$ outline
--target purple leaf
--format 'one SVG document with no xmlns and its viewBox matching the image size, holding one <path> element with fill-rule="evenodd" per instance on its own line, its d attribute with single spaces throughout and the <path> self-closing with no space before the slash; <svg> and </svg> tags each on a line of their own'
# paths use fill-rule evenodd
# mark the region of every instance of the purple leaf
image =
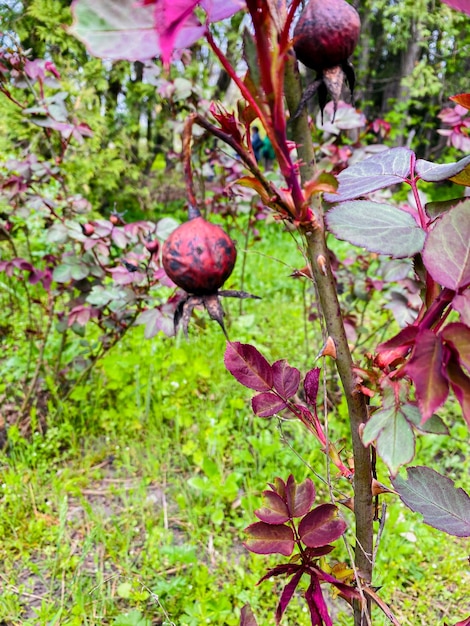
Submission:
<svg viewBox="0 0 470 626">
<path fill-rule="evenodd" d="M 329 615 L 327 606 L 323 597 L 320 583 L 315 574 L 311 573 L 311 582 L 305 594 L 305 596 L 310 612 L 311 622 L 312 626 L 333 626 L 333 623 Z"/>
<path fill-rule="evenodd" d="M 278 553 L 287 556 L 291 555 L 295 544 L 293 532 L 291 528 L 285 525 L 273 525 L 262 522 L 257 522 L 249 526 L 244 530 L 251 536 L 244 542 L 244 546 L 250 551 L 259 554 L 271 554 Z"/>
<path fill-rule="evenodd" d="M 450 344 L 454 350 L 454 351 L 458 353 L 459 360 L 470 373 L 470 328 L 464 324 L 456 322 L 458 323 L 449 323 L 440 333 L 445 342 Z"/>
<path fill-rule="evenodd" d="M 258 626 L 258 625 L 251 608 L 249 604 L 245 604 L 241 610 L 240 618 L 240 622 L 239 626 Z"/>
<path fill-rule="evenodd" d="M 427 467 L 419 466 L 407 468 L 408 481 L 398 476 L 391 481 L 403 502 L 413 511 L 421 513 L 426 524 L 452 535 L 462 537 L 470 537 L 470 496 L 461 488 L 456 489 L 452 480 Z"/>
<path fill-rule="evenodd" d="M 334 541 L 340 537 L 345 531 L 347 527 L 346 522 L 338 517 L 339 510 L 335 505 L 327 503 L 320 505 L 306 515 L 301 521 L 298 528 L 299 535 L 303 543 L 308 547 L 319 547 Z"/>
<path fill-rule="evenodd" d="M 83 42 L 94 56 L 143 62 L 161 54 L 165 63 L 169 62 L 173 49 L 189 47 L 205 34 L 206 26 L 200 23 L 193 11 L 198 4 L 206 11 L 208 22 L 226 19 L 245 6 L 243 0 L 161 0 L 155 1 L 139 0 L 73 0 L 72 9 L 74 20 L 70 32 Z"/>
<path fill-rule="evenodd" d="M 430 330 L 424 329 L 417 337 L 412 355 L 405 368 L 405 372 L 414 382 L 419 405 L 424 422 L 446 401 L 448 394 L 448 382 L 443 373 L 443 347 L 441 338 L 437 336 Z"/>
<path fill-rule="evenodd" d="M 470 15 L 470 5 L 469 0 L 441 0 L 444 2 L 449 6 L 454 9 Z"/>
<path fill-rule="evenodd" d="M 120 228 L 115 228 L 111 232 L 111 238 L 116 246 L 122 249 L 126 248 L 128 243 L 128 239 L 124 230 Z"/>
<path fill-rule="evenodd" d="M 317 401 L 317 397 L 319 388 L 320 368 L 314 368 L 307 373 L 304 380 L 304 388 L 306 401 L 310 406 L 316 407 Z"/>
<path fill-rule="evenodd" d="M 446 374 L 452 389 L 458 401 L 461 406 L 463 415 L 469 427 L 470 427 L 470 378 L 465 373 L 456 359 L 452 358 L 447 365 L 446 370 Z"/>
<path fill-rule="evenodd" d="M 272 491 L 267 490 L 263 492 L 264 498 L 264 506 L 253 513 L 263 522 L 270 524 L 283 524 L 289 520 L 290 516 L 288 508 L 284 500 L 276 493 Z"/>
<path fill-rule="evenodd" d="M 455 163 L 437 164 L 419 158 L 416 162 L 415 171 L 424 181 L 431 182 L 441 182 L 449 179 L 455 176 L 465 169 L 465 168 L 470 162 L 470 156 L 467 156 Z"/>
<path fill-rule="evenodd" d="M 97 313 L 96 309 L 91 308 L 84 305 L 78 305 L 71 310 L 69 314 L 67 325 L 70 327 L 75 323 L 81 326 L 86 326 L 86 325 L 92 317 L 96 317 Z"/>
<path fill-rule="evenodd" d="M 253 397 L 251 402 L 253 411 L 258 417 L 270 417 L 287 408 L 287 403 L 275 393 L 268 391 L 270 392 L 263 392 Z"/>
<path fill-rule="evenodd" d="M 285 563 L 276 566 L 268 570 L 268 572 L 258 581 L 257 585 L 264 581 L 277 576 L 287 576 L 292 575 L 299 569 L 299 565 L 291 562 L 289 563 Z"/>
<path fill-rule="evenodd" d="M 283 398 L 288 399 L 293 396 L 294 396 L 297 391 L 300 381 L 300 372 L 295 368 L 290 366 L 285 359 L 279 360 L 273 363 L 272 367 L 273 377 L 273 384 L 275 389 Z"/>
<path fill-rule="evenodd" d="M 466 290 L 463 294 L 459 294 L 455 296 L 452 302 L 453 307 L 460 315 L 461 319 L 466 325 L 470 326 L 470 290 Z"/>
<path fill-rule="evenodd" d="M 151 59 L 160 54 L 160 46 L 158 34 L 154 25 L 154 7 L 140 5 L 134 0 L 74 0 L 71 7 L 74 20 L 69 32 L 82 41 L 93 56 L 119 60 L 140 61 Z M 201 36 L 202 32 L 194 39 L 189 38 L 188 46 Z"/>
<path fill-rule="evenodd" d="M 200 4 L 207 14 L 208 22 L 214 22 L 219 21 L 230 17 L 240 10 L 242 10 L 246 5 L 245 0 L 201 0 Z"/>
<path fill-rule="evenodd" d="M 152 338 L 157 335 L 160 331 L 170 337 L 174 335 L 174 314 L 175 306 L 170 303 L 166 303 L 157 307 L 146 310 L 139 315 L 135 322 L 136 325 L 145 325 L 144 336 L 148 339 Z"/>
<path fill-rule="evenodd" d="M 408 326 L 403 329 L 396 335 L 389 340 L 378 345 L 377 348 L 377 352 L 380 352 L 393 349 L 407 345 L 412 345 L 415 341 L 417 335 L 419 331 L 419 326 Z"/>
<path fill-rule="evenodd" d="M 274 484 L 270 483 L 268 483 L 272 490 L 276 493 L 284 500 L 286 500 L 286 483 L 280 477 L 276 477 L 274 480 Z"/>
<path fill-rule="evenodd" d="M 425 233 L 410 214 L 391 205 L 363 200 L 344 202 L 330 209 L 326 215 L 326 221 L 328 228 L 337 238 L 365 248 L 370 251 L 398 258 L 410 257 L 421 251 L 425 240 Z"/>
<path fill-rule="evenodd" d="M 424 246 L 423 261 L 432 278 L 442 285 L 456 291 L 470 285 L 470 200 L 461 203 L 442 216 L 428 235 Z"/>
<path fill-rule="evenodd" d="M 267 391 L 272 389 L 273 385 L 273 374 L 271 365 L 267 361 L 255 347 L 249 344 L 242 344 L 238 342 L 227 342 L 224 358 L 225 365 L 229 372 L 243 385 L 256 391 Z"/>
<path fill-rule="evenodd" d="M 292 475 L 290 475 L 287 481 L 286 488 L 287 504 L 289 513 L 292 518 L 305 516 L 309 512 L 315 499 L 316 493 L 314 485 L 311 479 L 308 478 L 300 484 L 296 484 Z"/>
<path fill-rule="evenodd" d="M 411 161 L 414 156 L 413 152 L 407 148 L 393 148 L 375 155 L 342 171 L 337 177 L 339 185 L 337 194 L 324 193 L 324 197 L 327 202 L 341 202 L 358 198 L 376 191 L 405 181 L 410 174 Z"/>
<path fill-rule="evenodd" d="M 288 605 L 291 600 L 296 589 L 301 579 L 304 572 L 301 568 L 291 579 L 288 584 L 284 587 L 276 611 L 276 625 L 280 624 L 282 617 Z"/>
</svg>

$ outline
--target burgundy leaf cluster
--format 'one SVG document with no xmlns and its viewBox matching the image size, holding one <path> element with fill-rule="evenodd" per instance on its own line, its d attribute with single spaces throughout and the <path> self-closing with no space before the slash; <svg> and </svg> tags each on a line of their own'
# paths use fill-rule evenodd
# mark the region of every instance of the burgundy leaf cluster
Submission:
<svg viewBox="0 0 470 626">
<path fill-rule="evenodd" d="M 343 464 L 337 451 L 330 441 L 328 444 L 317 411 L 317 397 L 319 388 L 320 368 L 314 368 L 305 375 L 303 382 L 303 393 L 306 403 L 301 402 L 297 395 L 300 387 L 301 377 L 299 370 L 289 365 L 285 359 L 278 360 L 271 365 L 266 359 L 253 345 L 227 341 L 224 362 L 229 372 L 244 386 L 258 392 L 252 399 L 252 409 L 256 416 L 263 417 L 271 417 L 281 412 L 286 411 L 300 420 L 322 445 L 322 449 L 331 459 L 344 477 L 351 478 L 351 470 Z"/>
<path fill-rule="evenodd" d="M 276 361 L 271 365 L 266 359 L 253 345 L 236 342 L 227 342 L 224 360 L 227 370 L 243 385 L 259 393 L 252 398 L 252 407 L 255 414 L 260 417 L 270 417 L 287 409 L 297 417 L 325 444 L 323 431 L 316 412 L 316 406 L 319 382 L 320 368 L 315 368 L 306 374 L 304 388 L 307 401 L 312 407 L 312 411 L 295 399 L 300 383 L 300 373 L 298 369 L 289 365 L 285 359 Z"/>
<path fill-rule="evenodd" d="M 269 490 L 264 491 L 264 506 L 254 512 L 260 521 L 245 528 L 249 538 L 243 543 L 247 549 L 258 554 L 281 554 L 286 557 L 291 556 L 297 546 L 298 553 L 286 563 L 271 568 L 259 582 L 278 576 L 283 576 L 290 579 L 282 591 L 276 611 L 276 624 L 279 624 L 303 576 L 307 576 L 310 581 L 304 595 L 310 612 L 312 626 L 333 626 L 321 588 L 321 582 L 330 583 L 338 589 L 341 596 L 349 601 L 359 597 L 357 590 L 332 576 L 319 567 L 318 560 L 333 550 L 331 543 L 341 537 L 347 528 L 346 524 L 338 515 L 338 510 L 335 505 L 327 503 L 312 508 L 316 494 L 313 482 L 308 478 L 298 485 L 291 474 L 286 481 L 276 478 Z"/>
</svg>

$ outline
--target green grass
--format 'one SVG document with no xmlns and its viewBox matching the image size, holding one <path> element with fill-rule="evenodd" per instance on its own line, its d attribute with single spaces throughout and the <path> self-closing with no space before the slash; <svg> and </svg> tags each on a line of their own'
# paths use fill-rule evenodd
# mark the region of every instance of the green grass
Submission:
<svg viewBox="0 0 470 626">
<path fill-rule="evenodd" d="M 26 441 L 14 426 L 9 429 L 9 448 L 0 454 L 0 592 L 0 625 L 21 626 L 148 626 L 173 622 L 179 626 L 198 626 L 202 624 L 238 625 L 241 606 L 250 601 L 260 625 L 272 624 L 279 582 L 266 582 L 256 588 L 255 583 L 278 558 L 250 555 L 243 547 L 243 528 L 253 521 L 263 488 L 276 476 L 313 477 L 320 501 L 328 499 L 327 487 L 311 473 L 326 477 L 325 458 L 297 422 L 282 422 L 254 417 L 249 406 L 250 392 L 239 385 L 223 367 L 224 339 L 216 324 L 207 321 L 205 313 L 199 312 L 191 327 L 190 340 L 157 337 L 147 342 L 140 327 L 127 335 L 99 365 L 88 382 L 76 388 L 68 402 L 49 414 L 49 430 Z M 375 584 L 382 585 L 381 596 L 390 603 L 402 624 L 452 624 L 466 616 L 470 578 L 467 560 L 468 544 L 425 526 L 393 496 L 387 496 L 387 518 L 377 559 Z M 244 301 L 241 316 L 238 301 L 226 301 L 231 339 L 254 343 L 270 360 L 285 358 L 303 371 L 311 367 L 323 341 L 317 322 L 308 322 L 306 337 L 304 301 L 313 298 L 300 281 L 287 278 L 292 268 L 305 265 L 289 234 L 274 226 L 249 252 L 246 290 L 263 296 L 262 301 Z M 454 438 L 419 437 L 415 463 L 427 463 L 469 487 L 468 432 L 452 404 L 445 416 Z M 345 410 L 341 403 L 330 415 L 331 438 L 341 441 L 348 437 Z M 300 596 L 291 603 L 283 623 L 288 626 L 310 624 Z M 331 598 L 336 624 L 347 626 L 353 623 L 349 609 L 340 599 Z M 363 322 L 371 332 L 385 322 L 387 313 L 380 309 L 368 312 Z M 345 547 L 340 541 L 330 560 L 347 560 Z M 375 610 L 375 625 L 389 623 L 380 611 Z M 387 483 L 386 469 L 379 464 L 379 478 Z M 348 493 L 348 485 L 336 480 L 337 489 Z M 238 273 L 227 286 L 237 288 Z M 277 260 L 264 256 L 274 249 Z"/>
</svg>

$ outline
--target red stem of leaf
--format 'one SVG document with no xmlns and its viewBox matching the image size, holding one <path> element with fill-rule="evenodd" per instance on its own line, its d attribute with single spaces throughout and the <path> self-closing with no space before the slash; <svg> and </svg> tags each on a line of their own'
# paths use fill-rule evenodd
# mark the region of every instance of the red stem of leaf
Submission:
<svg viewBox="0 0 470 626">
<path fill-rule="evenodd" d="M 445 310 L 452 301 L 456 292 L 448 288 L 444 288 L 440 294 L 431 305 L 419 325 L 421 329 L 431 329 L 440 319 Z"/>
<path fill-rule="evenodd" d="M 301 187 L 298 174 L 291 159 L 287 141 L 286 113 L 283 96 L 286 44 L 278 49 L 278 63 L 274 70 L 276 76 L 275 87 L 273 83 L 273 57 L 270 47 L 270 33 L 266 26 L 267 20 L 263 20 L 263 11 L 258 11 L 258 0 L 247 1 L 248 9 L 251 15 L 255 33 L 255 38 L 258 56 L 262 86 L 271 112 L 272 126 L 263 124 L 273 146 L 282 173 L 291 192 L 296 209 L 296 213 L 293 217 L 300 222 L 305 222 L 308 218 L 307 209 Z M 291 21 L 293 16 L 290 11 L 289 15 Z"/>
<path fill-rule="evenodd" d="M 268 122 L 263 112 L 247 87 L 244 83 L 238 76 L 227 58 L 217 45 L 209 31 L 207 31 L 206 38 L 209 44 L 224 68 L 240 90 L 243 97 L 253 108 L 265 128 L 268 126 Z"/>
</svg>

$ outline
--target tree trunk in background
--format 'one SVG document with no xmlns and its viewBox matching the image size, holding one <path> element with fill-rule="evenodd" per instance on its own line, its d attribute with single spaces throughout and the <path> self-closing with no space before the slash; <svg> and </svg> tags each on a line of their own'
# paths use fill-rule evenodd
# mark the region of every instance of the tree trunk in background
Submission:
<svg viewBox="0 0 470 626">
<path fill-rule="evenodd" d="M 407 47 L 401 52 L 400 65 L 400 71 L 396 101 L 398 105 L 405 104 L 409 101 L 410 95 L 409 87 L 404 84 L 404 79 L 411 75 L 415 66 L 420 58 L 422 30 L 420 20 L 413 19 L 410 30 L 410 36 Z M 409 138 L 406 132 L 407 116 L 404 109 L 399 133 L 396 137 L 396 145 L 401 146 L 407 144 Z"/>
</svg>

